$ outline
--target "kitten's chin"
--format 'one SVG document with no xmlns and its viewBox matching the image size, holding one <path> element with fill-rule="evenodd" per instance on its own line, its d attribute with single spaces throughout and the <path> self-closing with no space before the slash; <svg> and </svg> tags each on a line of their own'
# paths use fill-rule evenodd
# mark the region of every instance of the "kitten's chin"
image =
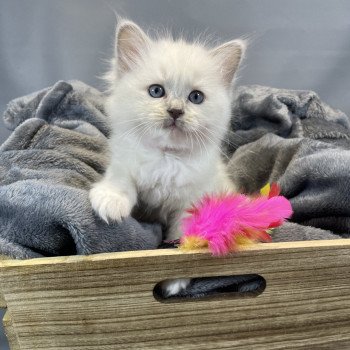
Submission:
<svg viewBox="0 0 350 350">
<path fill-rule="evenodd" d="M 177 137 L 176 136 L 176 135 L 181 136 L 186 133 L 186 130 L 183 125 L 179 125 L 174 123 L 166 125 L 163 126 L 163 130 L 169 134 L 169 135 Z"/>
<path fill-rule="evenodd" d="M 182 120 L 182 118 L 176 120 L 170 119 L 172 118 L 168 118 L 164 120 L 163 123 L 162 129 L 171 134 L 172 135 L 179 135 L 181 136 L 189 132 L 187 123 Z"/>
<path fill-rule="evenodd" d="M 186 137 L 186 131 L 182 128 L 174 125 L 166 128 L 165 129 L 165 130 L 169 138 L 175 140 L 173 141 L 178 141 Z"/>
<path fill-rule="evenodd" d="M 189 140 L 183 131 L 178 128 L 174 128 L 170 130 L 164 129 L 158 131 L 158 135 L 152 135 L 152 137 L 147 137 L 143 138 L 142 142 L 145 147 L 152 149 L 156 149 L 165 153 L 169 153 L 179 155 L 183 155 L 188 154 L 191 150 L 191 145 L 187 143 Z"/>
</svg>

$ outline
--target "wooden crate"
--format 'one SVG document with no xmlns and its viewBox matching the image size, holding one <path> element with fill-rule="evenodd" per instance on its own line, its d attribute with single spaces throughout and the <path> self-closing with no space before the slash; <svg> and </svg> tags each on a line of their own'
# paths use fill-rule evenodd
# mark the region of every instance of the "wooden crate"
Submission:
<svg viewBox="0 0 350 350">
<path fill-rule="evenodd" d="M 151 350 L 198 349 L 350 349 L 350 240 L 333 240 L 262 244 L 252 247 L 241 253 L 224 258 L 213 258 L 204 252 L 184 253 L 175 249 L 101 254 L 89 256 L 74 256 L 36 259 L 24 261 L 8 260 L 0 262 L 0 280 L 1 288 L 8 310 L 4 323 L 11 342 L 11 349 L 30 350 L 75 350 L 146 349 Z M 234 275 L 257 273 L 266 279 L 266 290 L 256 298 L 225 298 L 167 303 L 158 302 L 152 294 L 155 283 L 168 278 Z"/>
</svg>

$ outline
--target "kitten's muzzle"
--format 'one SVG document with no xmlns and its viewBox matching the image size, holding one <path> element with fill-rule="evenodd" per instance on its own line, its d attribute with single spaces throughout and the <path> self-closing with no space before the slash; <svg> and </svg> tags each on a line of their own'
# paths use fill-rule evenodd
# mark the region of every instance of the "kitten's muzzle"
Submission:
<svg viewBox="0 0 350 350">
<path fill-rule="evenodd" d="M 181 109 L 168 109 L 167 111 L 172 119 L 175 121 L 184 114 L 184 111 Z"/>
</svg>

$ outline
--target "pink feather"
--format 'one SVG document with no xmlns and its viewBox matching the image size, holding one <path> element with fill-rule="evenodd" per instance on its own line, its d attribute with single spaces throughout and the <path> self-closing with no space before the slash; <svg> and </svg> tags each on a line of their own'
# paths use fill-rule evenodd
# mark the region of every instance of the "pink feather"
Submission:
<svg viewBox="0 0 350 350">
<path fill-rule="evenodd" d="M 265 233 L 269 228 L 278 226 L 282 224 L 284 220 L 292 215 L 292 209 L 289 201 L 285 198 L 281 196 L 277 196 L 269 198 L 265 196 L 255 198 L 251 198 L 241 194 L 229 194 L 217 196 L 205 196 L 201 202 L 188 211 L 193 214 L 182 221 L 182 227 L 184 234 L 182 240 L 186 237 L 195 236 L 208 241 L 208 246 L 213 255 L 224 255 L 233 249 L 236 240 L 238 236 L 243 236 L 249 238 L 256 233 Z"/>
</svg>

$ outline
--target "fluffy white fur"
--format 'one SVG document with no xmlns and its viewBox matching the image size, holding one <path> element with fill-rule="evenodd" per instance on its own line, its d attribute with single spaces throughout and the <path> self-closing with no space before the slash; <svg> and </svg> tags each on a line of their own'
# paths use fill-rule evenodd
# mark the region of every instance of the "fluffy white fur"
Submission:
<svg viewBox="0 0 350 350">
<path fill-rule="evenodd" d="M 149 209 L 156 208 L 159 220 L 170 227 L 166 239 L 179 238 L 180 233 L 178 224 L 184 210 L 206 193 L 235 190 L 228 177 L 220 153 L 220 144 L 227 130 L 230 118 L 232 83 L 244 50 L 244 42 L 239 40 L 231 41 L 213 49 L 205 47 L 197 43 L 190 44 L 182 40 L 174 40 L 170 38 L 151 40 L 135 23 L 122 20 L 117 29 L 116 47 L 114 68 L 109 75 L 111 89 L 106 108 L 112 120 L 112 136 L 110 140 L 111 160 L 103 179 L 91 188 L 90 197 L 93 208 L 105 221 L 119 220 L 129 215 L 138 201 L 145 203 Z M 161 84 L 165 90 L 165 96 L 160 98 L 152 98 L 147 90 L 151 84 Z M 194 104 L 187 98 L 192 90 L 198 90 L 204 93 L 204 101 L 200 104 Z M 183 111 L 183 115 L 174 122 L 167 111 L 175 108 Z M 169 295 L 184 288 L 184 283 L 179 282 L 178 286 L 169 284 Z"/>
</svg>

